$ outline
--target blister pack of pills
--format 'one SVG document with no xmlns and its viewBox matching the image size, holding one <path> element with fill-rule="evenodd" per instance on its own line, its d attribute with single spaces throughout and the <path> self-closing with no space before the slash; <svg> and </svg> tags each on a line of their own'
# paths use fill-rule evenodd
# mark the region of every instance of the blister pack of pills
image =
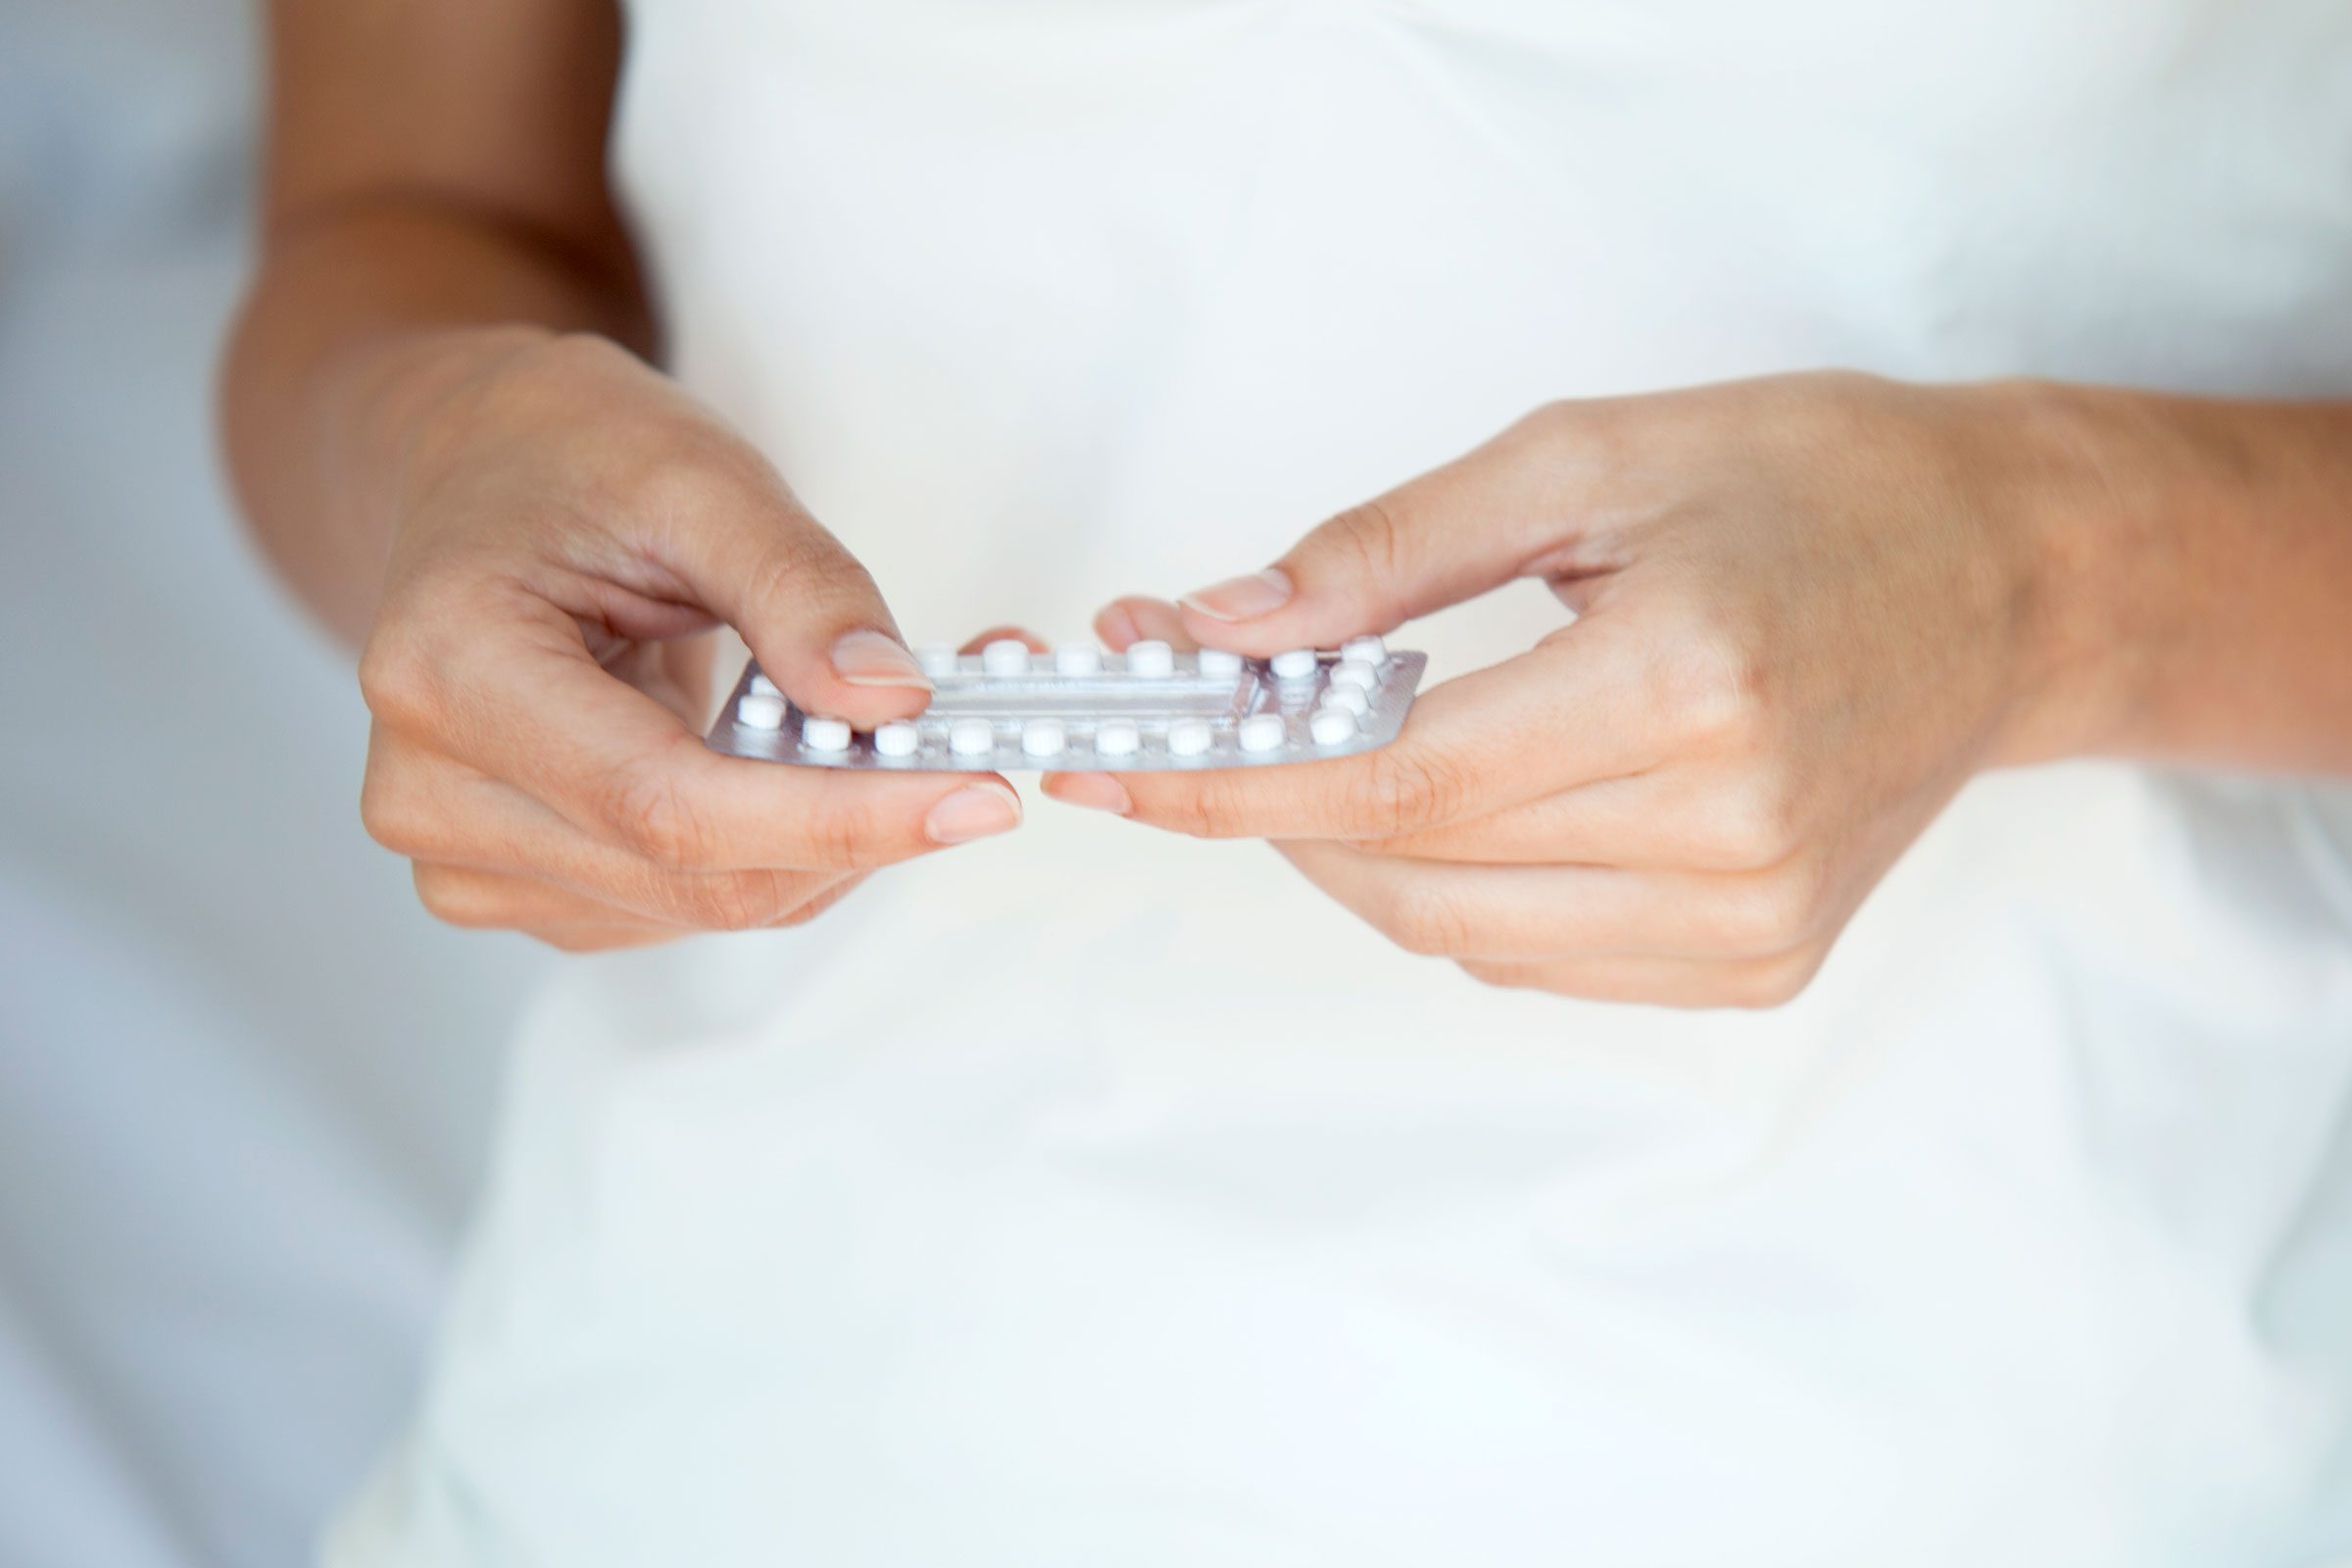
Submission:
<svg viewBox="0 0 2352 1568">
<path fill-rule="evenodd" d="M 710 732 L 709 745 L 726 755 L 808 765 L 901 771 L 1138 771 L 1283 763 L 1352 755 L 1381 747 L 1397 736 L 1426 664 L 1422 653 L 1389 651 L 1378 637 L 1358 637 L 1337 650 L 1298 649 L 1260 661 L 1215 650 L 1179 654 L 1163 641 L 1137 641 L 1122 656 L 1083 642 L 1037 654 L 1016 638 L 992 642 L 975 656 L 938 645 L 915 650 L 935 692 L 925 712 L 857 733 L 842 719 L 804 712 L 751 664 Z"/>
</svg>

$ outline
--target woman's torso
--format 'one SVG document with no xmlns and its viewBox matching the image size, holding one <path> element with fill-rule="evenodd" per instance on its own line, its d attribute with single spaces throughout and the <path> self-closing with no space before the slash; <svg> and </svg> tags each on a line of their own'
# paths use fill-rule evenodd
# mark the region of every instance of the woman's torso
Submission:
<svg viewBox="0 0 2352 1568">
<path fill-rule="evenodd" d="M 2352 880 L 2340 796 L 2082 765 L 1981 780 L 1893 871 L 1804 999 L 1775 1015 L 1682 1015 L 1499 993 L 1388 949 L 1258 845 L 1177 841 L 1036 802 L 1021 833 L 888 872 L 809 929 L 575 968 L 526 1031 L 500 1175 L 416 1435 L 346 1533 L 354 1562 L 441 1548 L 465 1561 L 934 1562 L 2305 1562 L 2347 1511 L 2352 1257 L 2310 1214 L 2352 1203 Z M 687 379 L 762 443 L 922 638 L 1011 620 L 1079 635 L 1094 605 L 1252 567 L 1324 514 L 1453 454 L 1537 403 L 1831 363 L 1924 378 L 2027 372 L 2221 391 L 2352 392 L 2352 11 L 2334 3 L 1801 4 L 1087 0 L 639 0 L 619 152 Z M 1523 647 L 1561 612 L 1527 589 L 1402 635 L 1455 671 Z"/>
</svg>

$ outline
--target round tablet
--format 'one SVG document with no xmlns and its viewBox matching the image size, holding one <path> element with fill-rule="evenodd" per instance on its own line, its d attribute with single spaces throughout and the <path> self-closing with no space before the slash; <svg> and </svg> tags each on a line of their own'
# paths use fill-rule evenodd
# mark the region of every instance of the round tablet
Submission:
<svg viewBox="0 0 2352 1568">
<path fill-rule="evenodd" d="M 1097 754 L 1103 757 L 1122 757 L 1134 755 L 1140 748 L 1140 731 L 1135 723 L 1125 720 L 1110 720 L 1100 724 L 1095 733 L 1094 744 Z"/>
<path fill-rule="evenodd" d="M 1348 657 L 1334 665 L 1329 677 L 1332 686 L 1352 686 L 1368 690 L 1378 682 L 1378 675 L 1374 664 Z"/>
<path fill-rule="evenodd" d="M 1017 638 L 1004 638 L 990 642 L 982 650 L 983 670 L 990 675 L 1014 675 L 1027 673 L 1030 666 L 1030 652 L 1026 644 Z"/>
<path fill-rule="evenodd" d="M 749 683 L 750 693 L 766 697 L 781 697 L 780 689 L 762 673 L 753 673 Z"/>
<path fill-rule="evenodd" d="M 935 677 L 956 672 L 958 666 L 958 654 L 954 646 L 942 643 L 928 643 L 915 650 L 919 665 L 926 675 Z"/>
<path fill-rule="evenodd" d="M 1343 706 L 1326 706 L 1318 710 L 1312 716 L 1309 723 L 1309 734 L 1315 744 L 1328 747 L 1343 744 L 1355 736 L 1357 729 L 1355 715 Z"/>
<path fill-rule="evenodd" d="M 1066 733 L 1064 725 L 1059 720 L 1041 718 L 1031 720 L 1024 726 L 1022 734 L 1022 749 L 1025 755 L 1036 757 L 1050 757 L 1058 755 L 1065 749 Z"/>
<path fill-rule="evenodd" d="M 1270 662 L 1270 667 L 1277 678 L 1288 680 L 1311 676 L 1316 670 L 1318 660 L 1316 651 L 1310 648 L 1287 650 L 1274 656 Z"/>
<path fill-rule="evenodd" d="M 1191 757 L 1204 754 L 1210 749 L 1213 737 L 1211 727 L 1207 721 L 1195 718 L 1185 718 L 1170 722 L 1167 733 L 1167 748 L 1170 755 L 1177 757 Z"/>
<path fill-rule="evenodd" d="M 1259 754 L 1279 750 L 1286 738 L 1286 726 L 1282 715 L 1274 713 L 1258 713 L 1243 719 L 1237 727 L 1237 743 L 1244 753 Z"/>
<path fill-rule="evenodd" d="M 785 716 L 786 705 L 780 697 L 754 693 L 741 698 L 737 708 L 737 721 L 744 726 L 763 730 L 779 729 Z"/>
<path fill-rule="evenodd" d="M 1101 668 L 1102 655 L 1099 647 L 1091 643 L 1064 643 L 1054 649 L 1054 667 L 1056 672 L 1067 675 L 1083 675 L 1096 673 Z"/>
<path fill-rule="evenodd" d="M 1343 659 L 1362 661 L 1377 668 L 1386 662 L 1388 655 L 1384 640 L 1378 635 L 1364 635 L 1348 639 L 1341 651 Z"/>
<path fill-rule="evenodd" d="M 1174 665 L 1172 649 L 1167 642 L 1159 640 L 1143 640 L 1131 644 L 1126 651 L 1126 668 L 1130 674 L 1152 677 L 1167 676 L 1173 672 Z"/>
<path fill-rule="evenodd" d="M 852 731 L 847 721 L 836 718 L 810 716 L 804 719 L 801 732 L 801 742 L 805 750 L 824 754 L 839 754 L 847 751 L 851 741 Z"/>
<path fill-rule="evenodd" d="M 913 755 L 919 748 L 919 734 L 917 726 L 910 721 L 890 721 L 878 727 L 872 734 L 873 748 L 878 757 L 899 758 Z"/>
<path fill-rule="evenodd" d="M 950 728 L 949 745 L 952 753 L 961 756 L 985 755 L 996 750 L 995 729 L 989 720 L 978 718 L 963 718 L 956 721 Z"/>
<path fill-rule="evenodd" d="M 1338 708 L 1359 717 L 1368 714 L 1371 706 L 1368 694 L 1360 687 L 1334 684 L 1325 688 L 1319 704 L 1324 709 Z"/>
<path fill-rule="evenodd" d="M 1240 674 L 1244 662 L 1241 655 L 1223 650 L 1204 648 L 1199 651 L 1197 666 L 1200 674 L 1207 676 L 1228 677 Z"/>
</svg>

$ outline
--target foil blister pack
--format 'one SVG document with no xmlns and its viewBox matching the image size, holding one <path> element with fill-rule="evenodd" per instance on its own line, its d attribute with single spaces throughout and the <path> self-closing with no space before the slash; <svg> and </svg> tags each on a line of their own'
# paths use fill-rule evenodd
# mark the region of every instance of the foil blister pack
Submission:
<svg viewBox="0 0 2352 1568">
<path fill-rule="evenodd" d="M 1017 639 L 1002 639 L 971 655 L 939 645 L 915 650 L 934 688 L 930 706 L 918 716 L 859 733 L 838 718 L 805 712 L 752 665 L 748 665 L 708 736 L 712 750 L 739 757 L 812 766 L 898 771 L 1142 771 L 1264 765 L 1348 756 L 1385 746 L 1398 735 L 1427 662 L 1421 653 L 1388 650 L 1379 637 L 1360 637 L 1332 650 L 1297 649 L 1261 661 L 1215 650 L 1177 652 L 1164 642 L 1139 641 L 1120 655 L 1081 642 L 1039 654 Z"/>
</svg>

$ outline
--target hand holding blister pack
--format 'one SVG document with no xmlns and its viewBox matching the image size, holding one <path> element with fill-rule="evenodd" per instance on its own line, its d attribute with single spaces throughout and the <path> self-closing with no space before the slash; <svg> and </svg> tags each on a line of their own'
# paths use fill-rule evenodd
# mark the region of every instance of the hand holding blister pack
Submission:
<svg viewBox="0 0 2352 1568">
<path fill-rule="evenodd" d="M 1380 637 L 1366 635 L 1334 650 L 1295 649 L 1261 660 L 1213 649 L 1178 653 L 1167 641 L 1138 640 L 1120 654 L 1078 642 L 1039 654 L 1018 638 L 1000 639 L 969 655 L 942 645 L 916 651 L 934 693 L 925 712 L 859 733 L 843 720 L 800 710 L 754 665 L 748 667 L 709 734 L 710 746 L 726 755 L 815 766 L 901 771 L 1106 770 L 1126 772 L 1245 766 L 1343 757 L 1378 749 L 1398 735 L 1427 661 L 1421 653 L 1389 651 Z"/>
</svg>

